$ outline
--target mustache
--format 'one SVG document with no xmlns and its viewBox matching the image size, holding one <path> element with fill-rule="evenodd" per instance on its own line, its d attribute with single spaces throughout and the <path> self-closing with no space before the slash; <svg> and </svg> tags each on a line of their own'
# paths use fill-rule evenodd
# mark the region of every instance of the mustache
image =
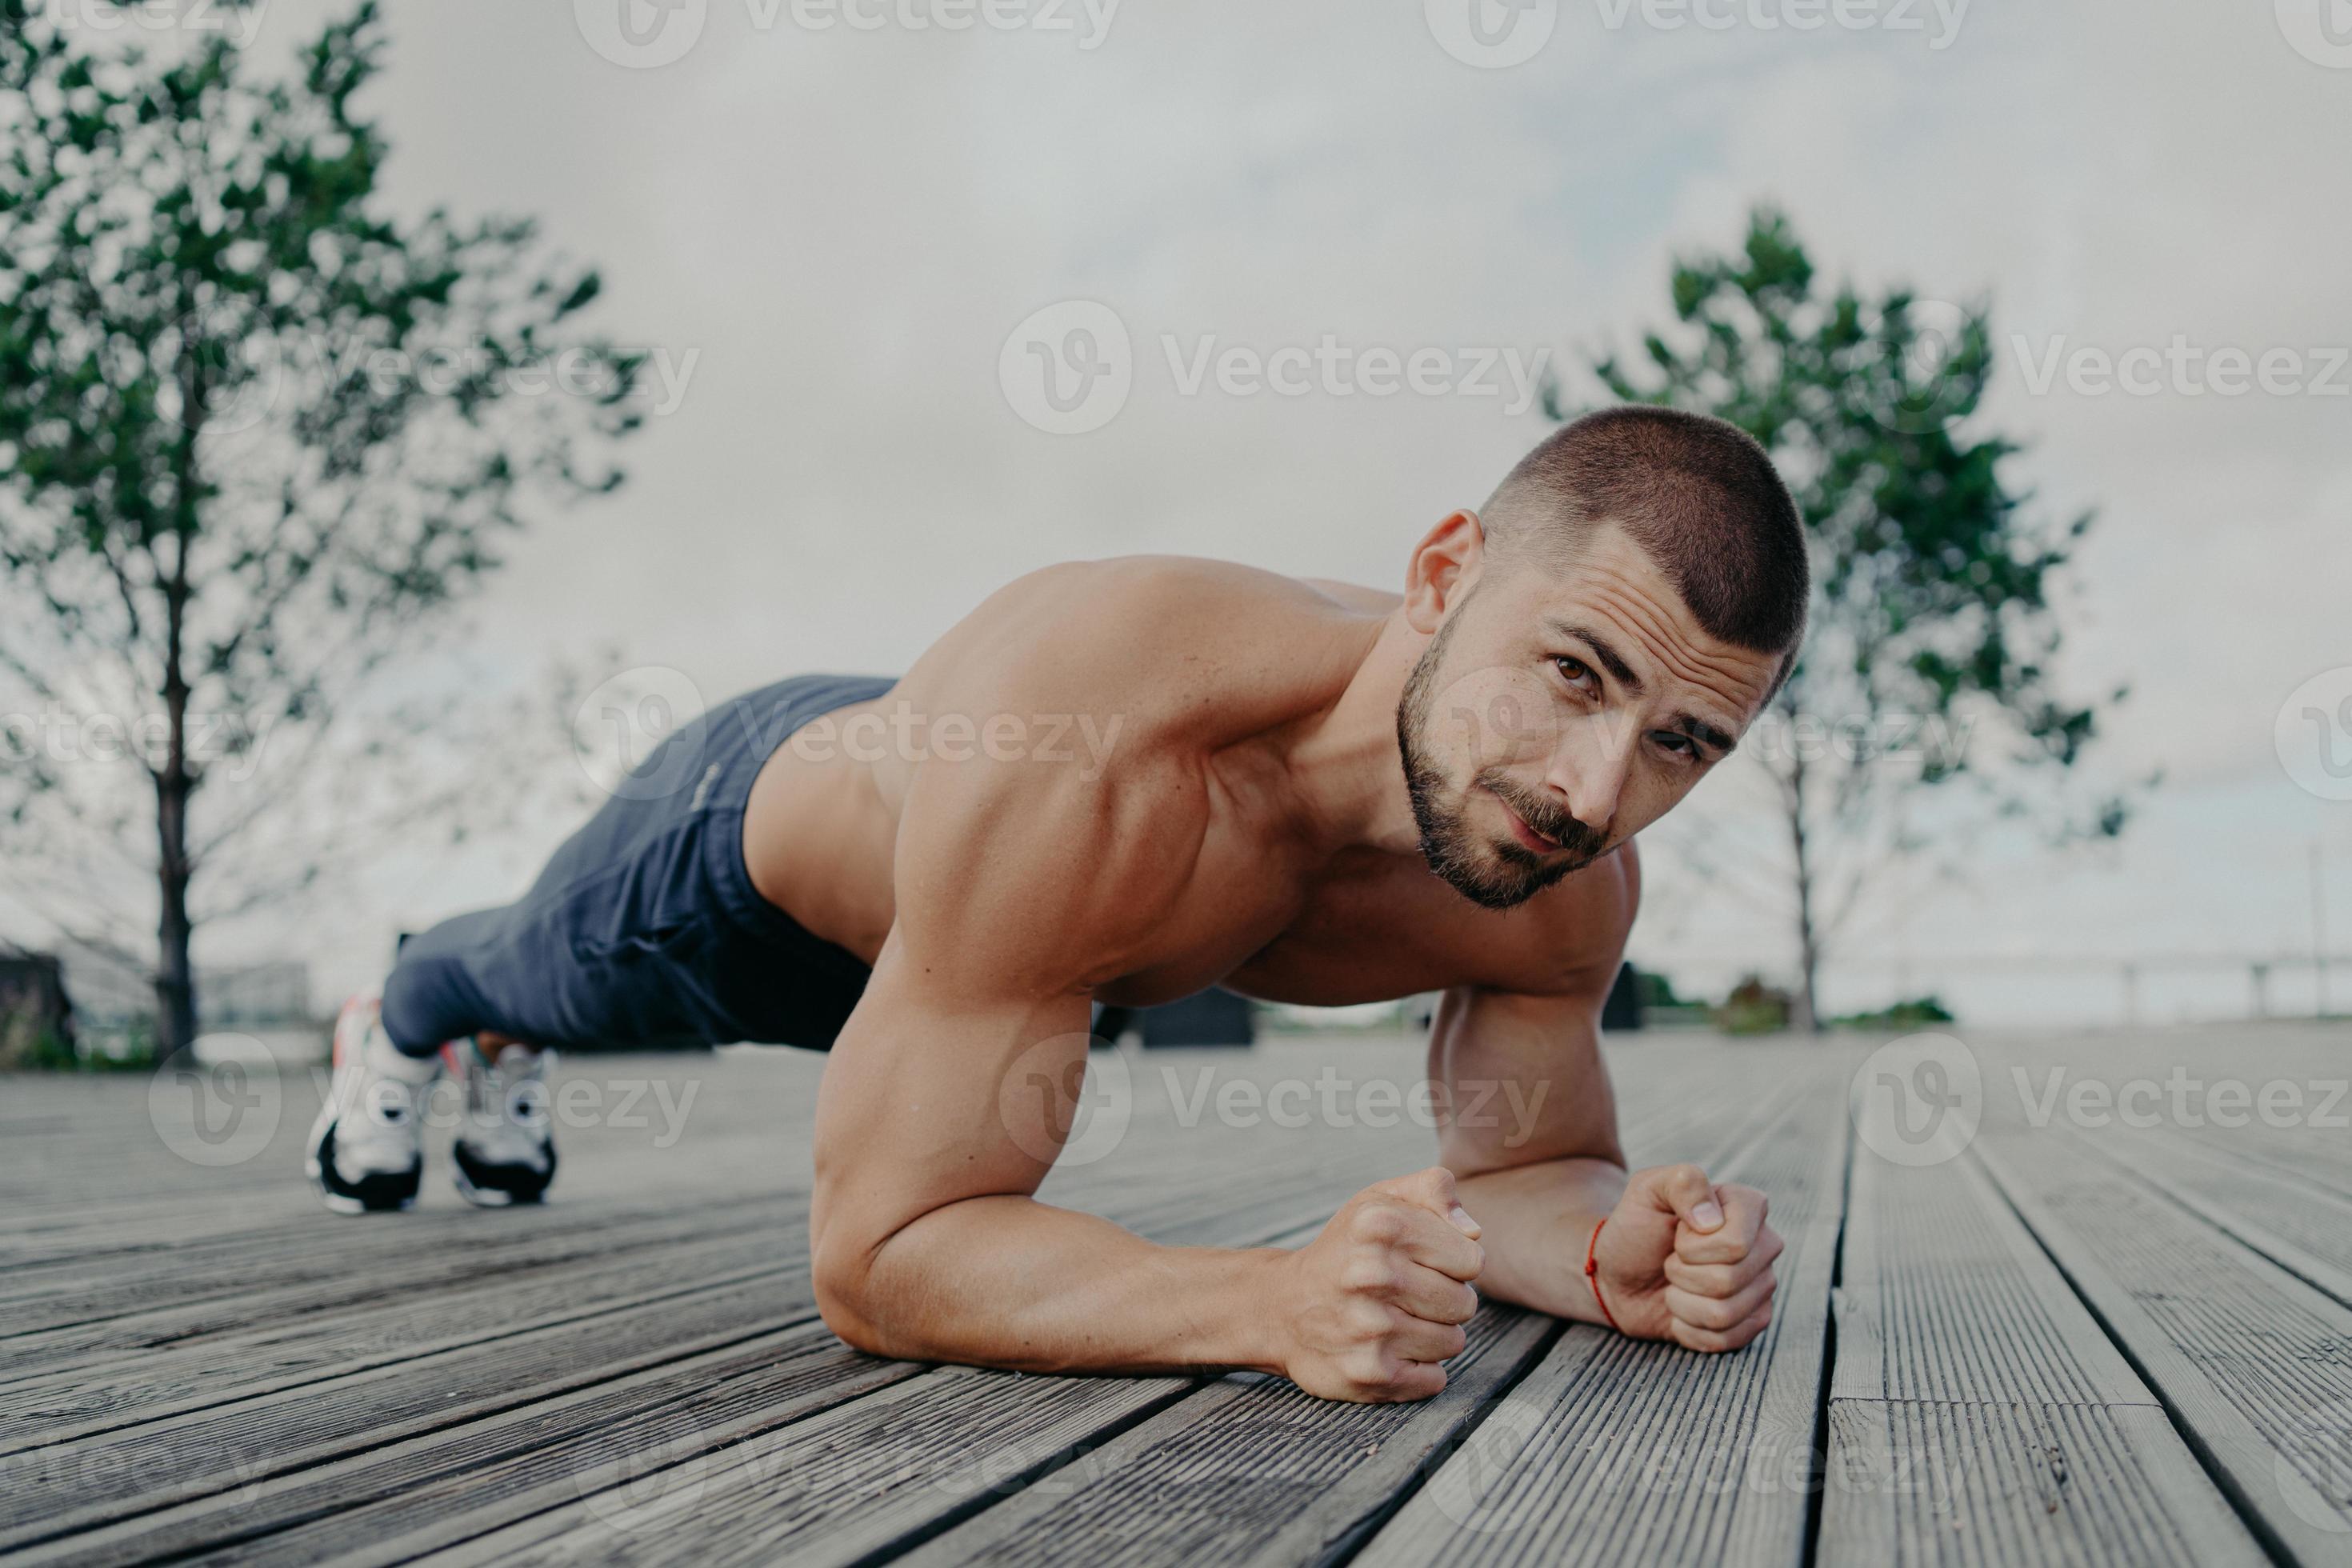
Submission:
<svg viewBox="0 0 2352 1568">
<path fill-rule="evenodd" d="M 1605 835 L 1587 825 L 1544 796 L 1526 790 L 1497 769 L 1487 769 L 1478 773 L 1475 783 L 1504 801 L 1531 829 L 1559 845 L 1561 849 L 1581 861 L 1596 858 L 1608 848 Z"/>
</svg>

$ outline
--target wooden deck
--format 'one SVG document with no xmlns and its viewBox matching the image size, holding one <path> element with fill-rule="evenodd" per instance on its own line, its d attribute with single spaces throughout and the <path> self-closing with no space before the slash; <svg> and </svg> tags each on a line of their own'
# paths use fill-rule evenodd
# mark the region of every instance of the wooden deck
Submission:
<svg viewBox="0 0 2352 1568">
<path fill-rule="evenodd" d="M 1318 1403 L 1275 1378 L 1063 1379 L 882 1362 L 838 1346 L 813 1311 L 803 1216 L 816 1058 L 786 1051 L 567 1063 L 560 1202 L 541 1211 L 476 1213 L 447 1190 L 445 1131 L 418 1213 L 352 1221 L 321 1212 L 297 1169 L 318 1086 L 301 1076 L 233 1083 L 247 1120 L 194 1131 L 179 1086 L 104 1079 L 0 1080 L 0 1553 L 11 1563 L 414 1562 L 1021 1563 L 1980 1564 L 2352 1563 L 2352 1030 L 2288 1027 L 1971 1044 L 1981 1086 L 1982 1129 L 1945 1160 L 1918 1123 L 1885 1124 L 1902 1091 L 1965 1114 L 1966 1084 L 1864 1047 L 1655 1040 L 1611 1047 L 1631 1145 L 1641 1163 L 1687 1157 L 1769 1191 L 1787 1246 L 1775 1327 L 1743 1353 L 1706 1358 L 1488 1306 L 1439 1399 L 1389 1408 Z M 1125 1131 L 1101 1122 L 1045 1193 L 1172 1243 L 1300 1241 L 1352 1190 L 1429 1162 L 1430 1137 L 1381 1085 L 1411 1086 L 1417 1049 L 1402 1039 L 1327 1039 L 1130 1058 Z M 2075 1124 L 2136 1079 L 2121 1108 L 2149 1126 Z"/>
</svg>

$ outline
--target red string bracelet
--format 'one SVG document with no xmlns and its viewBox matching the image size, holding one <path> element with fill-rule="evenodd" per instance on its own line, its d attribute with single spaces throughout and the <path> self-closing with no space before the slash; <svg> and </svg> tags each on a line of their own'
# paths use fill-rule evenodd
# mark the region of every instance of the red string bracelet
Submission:
<svg viewBox="0 0 2352 1568">
<path fill-rule="evenodd" d="M 1613 1331 L 1622 1332 L 1598 1288 L 1596 1250 L 1599 1235 L 1605 1225 L 1607 1215 L 1596 1224 L 1590 1239 L 1583 1271 L 1603 1319 Z"/>
</svg>

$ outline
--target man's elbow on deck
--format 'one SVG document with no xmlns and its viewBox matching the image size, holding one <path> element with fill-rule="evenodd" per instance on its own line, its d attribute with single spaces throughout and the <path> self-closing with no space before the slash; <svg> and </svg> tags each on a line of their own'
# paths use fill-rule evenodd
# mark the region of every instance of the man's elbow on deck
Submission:
<svg viewBox="0 0 2352 1568">
<path fill-rule="evenodd" d="M 845 1344 L 870 1354 L 887 1356 L 900 1353 L 887 1328 L 887 1314 L 876 1298 L 873 1263 L 876 1247 L 863 1237 L 849 1237 L 837 1230 L 812 1236 L 812 1282 L 817 1309 L 824 1322 Z"/>
</svg>

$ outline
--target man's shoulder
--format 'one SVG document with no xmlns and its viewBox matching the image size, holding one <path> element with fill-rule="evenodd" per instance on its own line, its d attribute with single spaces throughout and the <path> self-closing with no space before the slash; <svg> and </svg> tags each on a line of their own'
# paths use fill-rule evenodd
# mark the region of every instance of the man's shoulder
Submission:
<svg viewBox="0 0 2352 1568">
<path fill-rule="evenodd" d="M 1138 732 L 1199 734 L 1204 738 L 1251 733 L 1295 715 L 1328 688 L 1343 687 L 1361 653 L 1351 651 L 1384 611 L 1370 589 L 1341 598 L 1331 587 L 1241 564 L 1194 557 L 1139 555 L 1061 563 L 1032 572 L 997 590 L 932 647 L 908 673 L 917 681 L 1009 700 L 1047 701 L 1104 719 L 1119 712 Z"/>
</svg>

